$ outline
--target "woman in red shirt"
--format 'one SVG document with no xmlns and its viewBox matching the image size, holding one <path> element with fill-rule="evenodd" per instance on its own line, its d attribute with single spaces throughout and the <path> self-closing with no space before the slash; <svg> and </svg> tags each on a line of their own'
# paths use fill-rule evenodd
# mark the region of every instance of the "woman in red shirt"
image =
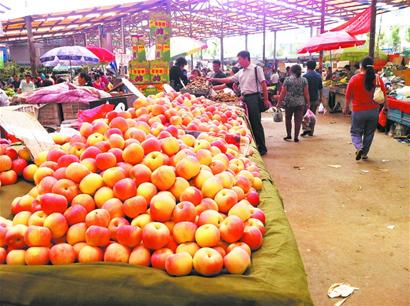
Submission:
<svg viewBox="0 0 410 306">
<path fill-rule="evenodd" d="M 352 77 L 348 84 L 346 92 L 346 105 L 344 113 L 348 114 L 350 109 L 350 105 L 352 102 L 352 117 L 351 132 L 352 142 L 356 149 L 356 160 L 367 159 L 367 155 L 370 149 L 378 122 L 379 104 L 373 101 L 373 96 L 376 84 L 378 84 L 386 96 L 385 88 L 384 84 L 380 77 L 376 75 L 373 65 L 373 59 L 370 57 L 366 57 L 362 60 L 360 73 Z M 385 96 L 385 102 L 387 100 Z"/>
<path fill-rule="evenodd" d="M 97 73 L 96 75 L 95 73 L 95 81 L 93 83 L 93 87 L 100 90 L 105 90 L 105 85 L 102 81 L 101 79 L 101 75 Z"/>
</svg>

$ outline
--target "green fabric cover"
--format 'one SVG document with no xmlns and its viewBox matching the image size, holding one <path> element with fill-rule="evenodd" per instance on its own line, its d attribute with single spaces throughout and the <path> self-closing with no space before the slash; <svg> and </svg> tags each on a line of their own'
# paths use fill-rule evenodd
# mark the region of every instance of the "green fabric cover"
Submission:
<svg viewBox="0 0 410 306">
<path fill-rule="evenodd" d="M 171 277 L 162 271 L 151 268 L 134 266 L 123 264 L 76 264 L 61 266 L 16 266 L 0 265 L 0 305 L 85 305 L 89 306 L 94 305 L 102 306 L 107 305 L 206 305 L 264 305 L 268 306 L 303 305 L 313 305 L 308 289 L 306 276 L 293 234 L 284 212 L 281 199 L 260 157 L 255 158 L 262 170 L 263 188 L 260 207 L 264 210 L 267 218 L 267 229 L 262 248 L 253 253 L 251 266 L 245 275 L 235 275 L 225 274 L 210 278 L 193 275 L 182 277 Z M 3 216 L 9 216 L 9 205 L 14 197 L 25 193 L 33 186 L 22 181 L 13 186 L 5 186 L 0 189 L 0 211 Z"/>
</svg>

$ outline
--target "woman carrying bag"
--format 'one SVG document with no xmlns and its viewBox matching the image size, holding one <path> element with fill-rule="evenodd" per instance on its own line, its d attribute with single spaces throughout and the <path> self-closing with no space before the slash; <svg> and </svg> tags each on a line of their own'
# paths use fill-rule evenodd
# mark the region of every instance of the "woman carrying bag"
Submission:
<svg viewBox="0 0 410 306">
<path fill-rule="evenodd" d="M 351 102 L 352 104 L 352 111 L 351 134 L 352 142 L 356 149 L 356 160 L 366 159 L 372 143 L 378 122 L 380 105 L 387 101 L 386 92 L 384 84 L 380 77 L 376 75 L 373 64 L 374 64 L 372 57 L 366 57 L 362 60 L 360 72 L 351 78 L 348 84 L 346 92 L 346 105 L 344 111 L 345 116 L 349 113 Z"/>
<path fill-rule="evenodd" d="M 291 72 L 291 76 L 285 79 L 281 92 L 279 96 L 275 96 L 278 100 L 278 110 L 284 103 L 285 111 L 285 120 L 287 135 L 283 140 L 287 141 L 292 139 L 291 133 L 292 131 L 292 118 L 294 115 L 294 125 L 295 129 L 294 134 L 294 141 L 299 143 L 299 135 L 305 110 L 310 108 L 310 102 L 307 79 L 301 76 L 301 67 L 298 65 L 293 65 L 290 70 Z"/>
</svg>

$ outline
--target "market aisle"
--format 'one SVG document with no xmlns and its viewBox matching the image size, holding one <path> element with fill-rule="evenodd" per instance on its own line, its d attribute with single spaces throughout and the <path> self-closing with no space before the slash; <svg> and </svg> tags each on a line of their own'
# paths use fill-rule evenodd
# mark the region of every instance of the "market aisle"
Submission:
<svg viewBox="0 0 410 306">
<path fill-rule="evenodd" d="M 285 134 L 284 123 L 273 123 L 271 114 L 264 114 L 264 125 L 269 153 L 265 156 L 264 160 L 283 199 L 286 212 L 295 235 L 308 276 L 310 291 L 315 305 L 332 305 L 336 302 L 327 298 L 327 291 L 330 285 L 337 282 L 346 282 L 359 289 L 346 301 L 346 305 L 410 305 L 408 290 L 410 286 L 409 269 L 410 239 L 410 147 L 395 140 L 381 133 L 377 133 L 368 161 L 355 162 L 349 135 L 349 119 L 341 115 L 319 115 L 315 138 L 302 139 L 300 143 L 282 141 Z M 340 164 L 340 168 L 329 167 Z"/>
</svg>

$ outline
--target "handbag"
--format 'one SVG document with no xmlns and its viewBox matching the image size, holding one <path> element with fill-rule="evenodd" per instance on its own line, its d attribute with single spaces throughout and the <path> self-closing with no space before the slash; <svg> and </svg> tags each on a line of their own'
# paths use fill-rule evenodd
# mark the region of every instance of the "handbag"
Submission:
<svg viewBox="0 0 410 306">
<path fill-rule="evenodd" d="M 281 110 L 279 109 L 281 108 L 278 108 L 274 111 L 273 116 L 273 121 L 276 122 L 282 122 L 283 120 L 283 115 Z"/>
<path fill-rule="evenodd" d="M 384 104 L 385 100 L 385 96 L 383 91 L 382 90 L 380 86 L 379 77 L 376 76 L 376 86 L 373 95 L 373 100 L 378 104 Z"/>
<path fill-rule="evenodd" d="M 264 99 L 261 94 L 258 89 L 258 101 L 259 110 L 260 112 L 264 112 L 268 110 L 270 107 L 266 105 L 265 106 Z M 256 86 L 257 90 L 259 87 L 258 84 L 259 84 L 258 80 L 257 67 L 255 67 L 255 74 Z"/>
</svg>

